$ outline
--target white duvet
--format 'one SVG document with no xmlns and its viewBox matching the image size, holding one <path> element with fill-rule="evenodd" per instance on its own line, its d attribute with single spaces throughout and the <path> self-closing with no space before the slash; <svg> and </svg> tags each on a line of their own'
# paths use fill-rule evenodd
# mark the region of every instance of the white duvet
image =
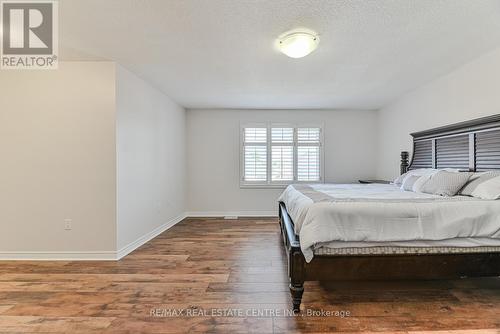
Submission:
<svg viewBox="0 0 500 334">
<path fill-rule="evenodd" d="M 319 184 L 315 185 L 289 185 L 278 200 L 284 203 L 295 225 L 295 232 L 300 236 L 300 244 L 307 262 L 312 261 L 314 246 L 334 242 L 372 242 L 434 241 L 458 238 L 493 238 L 500 239 L 500 200 L 493 201 L 461 196 L 448 197 L 403 191 L 395 185 L 370 184 Z"/>
</svg>

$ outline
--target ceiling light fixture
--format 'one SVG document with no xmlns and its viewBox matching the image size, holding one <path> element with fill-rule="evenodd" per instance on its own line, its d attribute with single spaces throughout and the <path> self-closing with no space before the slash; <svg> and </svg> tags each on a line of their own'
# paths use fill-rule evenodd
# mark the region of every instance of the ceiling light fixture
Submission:
<svg viewBox="0 0 500 334">
<path fill-rule="evenodd" d="M 319 43 L 319 38 L 317 34 L 313 32 L 304 30 L 294 30 L 284 34 L 278 38 L 278 46 L 280 51 L 289 57 L 294 58 L 301 58 L 306 56 L 312 52 L 316 49 Z"/>
</svg>

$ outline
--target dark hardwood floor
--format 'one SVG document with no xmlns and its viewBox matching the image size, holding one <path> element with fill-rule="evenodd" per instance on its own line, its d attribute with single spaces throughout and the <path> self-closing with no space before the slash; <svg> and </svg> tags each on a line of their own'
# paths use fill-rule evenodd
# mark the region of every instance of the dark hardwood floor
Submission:
<svg viewBox="0 0 500 334">
<path fill-rule="evenodd" d="M 245 333 L 312 333 L 335 332 L 407 332 L 442 331 L 446 333 L 500 333 L 500 279 L 494 278 L 446 281 L 394 282 L 341 282 L 329 283 L 307 282 L 302 306 L 304 315 L 296 317 L 284 316 L 291 304 L 287 282 L 286 269 L 278 225 L 276 219 L 244 219 L 229 221 L 218 219 L 187 219 L 118 262 L 0 262 L 0 333 L 42 332 L 47 333 Z M 191 316 L 173 316 L 173 310 L 187 310 Z M 333 312 L 331 316 L 310 315 L 314 312 Z M 342 317 L 334 312 L 349 312 L 349 316 Z M 229 312 L 231 316 L 223 316 L 223 312 Z"/>
</svg>

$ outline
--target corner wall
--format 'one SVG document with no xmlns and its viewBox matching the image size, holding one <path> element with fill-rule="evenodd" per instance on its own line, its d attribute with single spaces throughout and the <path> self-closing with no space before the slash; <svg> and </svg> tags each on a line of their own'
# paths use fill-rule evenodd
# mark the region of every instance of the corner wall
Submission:
<svg viewBox="0 0 500 334">
<path fill-rule="evenodd" d="M 168 97 L 134 74 L 117 64 L 116 89 L 117 113 L 117 243 L 118 255 L 122 256 L 182 219 L 185 211 L 185 171 L 186 167 L 185 150 L 185 110 L 173 102 Z"/>
<path fill-rule="evenodd" d="M 0 71 L 0 82 L 0 258 L 113 258 L 116 248 L 115 183 L 115 64 L 108 62 L 60 62 L 58 70 Z M 72 230 L 65 230 L 65 219 L 72 219 Z"/>
<path fill-rule="evenodd" d="M 185 211 L 185 139 L 185 111 L 156 89 L 124 68 L 112 62 L 60 62 L 58 70 L 36 71 L 0 71 L 0 188 L 0 259 L 82 260 L 87 259 L 113 260 L 126 254 L 182 219 Z M 71 219 L 71 230 L 66 229 L 66 219 Z"/>
<path fill-rule="evenodd" d="M 379 110 L 378 125 L 378 154 L 377 177 L 391 180 L 399 174 L 399 155 L 402 150 L 412 151 L 410 133 L 467 120 L 500 113 L 500 47 L 492 52 L 462 66 L 454 71 L 431 82 L 407 94 L 388 106 Z"/>
</svg>

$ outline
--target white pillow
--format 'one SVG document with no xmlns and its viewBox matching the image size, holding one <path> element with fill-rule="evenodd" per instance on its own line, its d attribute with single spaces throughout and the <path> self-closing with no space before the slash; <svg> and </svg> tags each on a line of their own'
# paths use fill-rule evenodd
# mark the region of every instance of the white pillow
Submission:
<svg viewBox="0 0 500 334">
<path fill-rule="evenodd" d="M 414 192 L 421 193 L 423 188 L 428 181 L 429 181 L 433 174 L 427 174 L 429 175 L 424 175 L 419 178 L 413 185 L 412 190 Z"/>
<path fill-rule="evenodd" d="M 460 195 L 469 196 L 473 196 L 472 194 L 477 187 L 481 184 L 489 180 L 498 176 L 500 176 L 500 171 L 491 171 L 487 172 L 482 172 L 474 173 L 474 175 L 470 178 L 468 183 L 464 186 L 460 192 Z"/>
<path fill-rule="evenodd" d="M 468 170 L 453 168 L 446 168 L 442 169 L 438 169 L 438 171 L 442 171 L 455 172 L 468 172 Z"/>
<path fill-rule="evenodd" d="M 442 170 L 432 176 L 424 185 L 421 191 L 424 193 L 433 194 L 443 196 L 455 196 L 463 187 L 469 180 L 473 173 L 465 172 L 451 172 Z"/>
<path fill-rule="evenodd" d="M 500 198 L 500 176 L 499 176 L 492 178 L 480 184 L 476 187 L 472 193 L 472 196 L 475 197 L 483 199 L 495 200 Z"/>
<path fill-rule="evenodd" d="M 431 175 L 437 172 L 439 170 L 429 168 L 425 168 L 423 169 L 419 169 L 411 170 L 395 179 L 393 183 L 400 186 L 404 183 L 404 179 L 409 176 L 414 175 L 420 176 L 425 175 Z"/>
<path fill-rule="evenodd" d="M 406 177 L 405 178 L 400 188 L 405 191 L 412 191 L 412 189 L 414 185 L 422 176 L 414 175 L 410 175 Z"/>
<path fill-rule="evenodd" d="M 410 172 L 407 172 L 399 176 L 395 179 L 394 178 L 393 184 L 400 186 L 402 185 L 404 179 L 408 174 Z"/>
</svg>

